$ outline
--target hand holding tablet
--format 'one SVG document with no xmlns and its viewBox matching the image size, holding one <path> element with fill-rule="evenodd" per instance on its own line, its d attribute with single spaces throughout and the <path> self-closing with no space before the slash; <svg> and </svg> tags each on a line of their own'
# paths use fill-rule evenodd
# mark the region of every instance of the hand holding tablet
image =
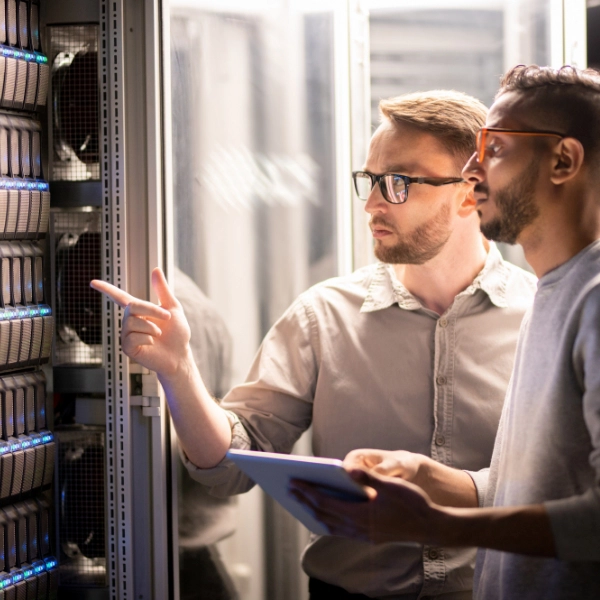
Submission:
<svg viewBox="0 0 600 600">
<path fill-rule="evenodd" d="M 227 457 L 231 460 L 266 492 L 311 531 L 321 535 L 327 535 L 327 529 L 314 518 L 308 509 L 293 498 L 289 493 L 289 484 L 292 479 L 307 481 L 320 487 L 322 491 L 348 501 L 367 501 L 368 495 L 364 488 L 354 481 L 343 467 L 341 460 L 333 459 L 239 450 L 228 450 Z"/>
</svg>

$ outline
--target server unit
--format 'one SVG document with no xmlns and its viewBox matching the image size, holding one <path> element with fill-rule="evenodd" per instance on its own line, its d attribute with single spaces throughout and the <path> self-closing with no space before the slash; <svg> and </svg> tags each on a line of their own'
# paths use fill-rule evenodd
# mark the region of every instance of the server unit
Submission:
<svg viewBox="0 0 600 600">
<path fill-rule="evenodd" d="M 46 244 L 50 204 L 49 183 L 44 179 L 42 155 L 44 132 L 38 113 L 46 104 L 49 76 L 48 60 L 42 49 L 40 30 L 40 5 L 38 0 L 1 0 L 0 5 L 0 383 L 0 598 L 56 599 L 58 579 L 57 563 L 52 542 L 53 504 L 51 491 L 56 453 L 54 435 L 49 429 L 46 411 L 46 376 L 40 367 L 50 359 L 54 325 L 46 274 L 48 267 Z"/>
</svg>

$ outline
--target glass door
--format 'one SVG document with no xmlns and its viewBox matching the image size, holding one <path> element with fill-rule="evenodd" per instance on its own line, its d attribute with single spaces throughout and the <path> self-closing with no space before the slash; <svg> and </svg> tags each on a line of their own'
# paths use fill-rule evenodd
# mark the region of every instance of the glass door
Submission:
<svg viewBox="0 0 600 600">
<path fill-rule="evenodd" d="M 170 76 L 173 242 L 175 292 L 182 302 L 192 328 L 192 345 L 208 389 L 220 399 L 232 385 L 242 382 L 264 334 L 296 297 L 313 284 L 352 269 L 351 122 L 368 132 L 366 104 L 361 117 L 350 110 L 349 39 L 349 3 L 330 0 L 315 2 L 280 0 L 244 1 L 172 0 L 169 6 L 167 48 Z M 207 495 L 176 459 L 180 576 L 180 599 L 235 597 L 251 600 L 285 597 L 291 600 L 305 596 L 307 586 L 298 563 L 308 533 L 256 489 L 235 499 L 219 500 Z M 303 453 L 311 451 L 306 437 L 299 442 Z"/>
</svg>

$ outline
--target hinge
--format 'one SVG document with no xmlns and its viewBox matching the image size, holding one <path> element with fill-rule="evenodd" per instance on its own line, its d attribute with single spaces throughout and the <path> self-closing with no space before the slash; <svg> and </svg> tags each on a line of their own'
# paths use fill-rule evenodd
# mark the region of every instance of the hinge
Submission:
<svg viewBox="0 0 600 600">
<path fill-rule="evenodd" d="M 160 389 L 160 384 L 155 373 L 142 368 L 140 372 L 131 374 L 131 384 L 130 388 L 133 393 L 130 397 L 130 406 L 137 406 L 142 407 L 142 414 L 147 417 L 160 417 L 161 413 Z"/>
</svg>

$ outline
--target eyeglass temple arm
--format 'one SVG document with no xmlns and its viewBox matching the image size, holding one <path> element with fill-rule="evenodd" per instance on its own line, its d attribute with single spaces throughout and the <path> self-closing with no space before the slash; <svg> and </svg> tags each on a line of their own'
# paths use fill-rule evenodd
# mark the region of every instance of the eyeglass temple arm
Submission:
<svg viewBox="0 0 600 600">
<path fill-rule="evenodd" d="M 424 177 L 420 177 L 416 178 L 410 178 L 409 181 L 411 183 L 427 184 L 435 186 L 440 186 L 455 183 L 465 182 L 465 179 L 461 178 L 452 178 L 444 179 Z"/>
</svg>

